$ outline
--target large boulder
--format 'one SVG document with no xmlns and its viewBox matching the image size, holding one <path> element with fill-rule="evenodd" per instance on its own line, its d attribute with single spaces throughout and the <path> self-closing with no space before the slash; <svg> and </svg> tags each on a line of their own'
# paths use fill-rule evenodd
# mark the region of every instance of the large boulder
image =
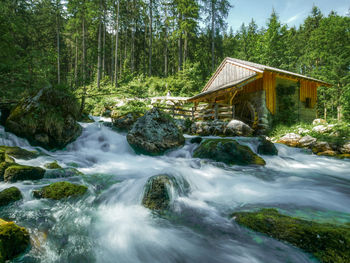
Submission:
<svg viewBox="0 0 350 263">
<path fill-rule="evenodd" d="M 2 206 L 6 206 L 13 202 L 20 200 L 23 198 L 21 193 L 19 189 L 16 187 L 12 187 L 5 189 L 0 192 L 0 207 Z"/>
<path fill-rule="evenodd" d="M 260 157 L 253 152 L 248 146 L 240 145 L 237 141 L 230 139 L 208 139 L 203 142 L 196 148 L 194 152 L 193 157 L 198 158 L 210 159 L 218 162 L 222 162 L 231 165 L 248 165 L 252 164 L 259 165 L 265 165 L 265 161 Z"/>
<path fill-rule="evenodd" d="M 0 219 L 0 261 L 1 263 L 14 258 L 18 256 L 26 251 L 30 245 L 30 237 L 28 231 L 24 228 L 17 225 L 13 222 L 8 222 L 4 220 Z"/>
<path fill-rule="evenodd" d="M 77 197 L 85 194 L 87 190 L 87 187 L 83 185 L 78 185 L 67 182 L 56 182 L 44 187 L 39 190 L 34 190 L 33 193 L 34 197 L 39 198 L 45 198 L 57 200 L 70 197 Z"/>
<path fill-rule="evenodd" d="M 311 147 L 316 143 L 317 139 L 309 135 L 307 135 L 303 137 L 299 140 L 298 145 L 298 147 L 307 148 Z"/>
<path fill-rule="evenodd" d="M 224 134 L 228 136 L 251 136 L 253 132 L 253 130 L 250 126 L 239 120 L 232 120 L 225 126 L 224 130 Z"/>
<path fill-rule="evenodd" d="M 140 112 L 130 112 L 120 116 L 115 114 L 113 115 L 112 113 L 112 121 L 113 125 L 117 130 L 124 131 L 129 131 L 133 125 L 137 120 L 139 118 L 144 114 Z"/>
<path fill-rule="evenodd" d="M 267 140 L 265 136 L 260 136 L 259 139 L 259 144 L 257 150 L 258 154 L 265 155 L 278 155 L 278 151 L 274 144 L 269 140 Z"/>
<path fill-rule="evenodd" d="M 163 211 L 168 209 L 170 205 L 171 197 L 171 187 L 174 187 L 174 179 L 167 175 L 157 175 L 149 178 L 146 184 L 145 189 L 144 195 L 142 201 L 143 206 L 152 210 L 159 211 Z"/>
<path fill-rule="evenodd" d="M 28 139 L 32 144 L 41 146 L 47 149 L 51 149 L 62 148 L 77 138 L 81 134 L 82 128 L 77 122 L 77 118 L 79 117 L 79 106 L 75 98 L 66 92 L 51 88 L 43 88 L 34 97 L 30 97 L 22 101 L 12 110 L 10 115 L 7 119 L 5 125 L 6 130 L 12 132 L 17 135 Z"/>
<path fill-rule="evenodd" d="M 319 133 L 323 134 L 321 133 L 326 133 L 332 131 L 332 126 L 329 126 L 319 125 L 314 127 L 313 127 L 312 131 L 315 132 Z"/>
<path fill-rule="evenodd" d="M 137 153 L 141 153 L 151 155 L 159 155 L 163 153 L 167 150 L 178 147 L 184 145 L 185 139 L 182 133 L 177 126 L 172 118 L 168 115 L 161 111 L 157 108 L 153 108 L 144 115 L 137 120 L 127 135 L 127 140 L 131 146 Z"/>
<path fill-rule="evenodd" d="M 349 141 L 345 143 L 341 146 L 340 151 L 342 154 L 350 154 L 350 141 Z"/>
<path fill-rule="evenodd" d="M 39 167 L 28 166 L 16 164 L 10 164 L 5 170 L 4 174 L 3 175 L 4 181 L 9 182 L 13 182 L 25 180 L 39 180 L 43 178 L 46 170 Z"/>
<path fill-rule="evenodd" d="M 8 155 L 17 159 L 22 159 L 27 160 L 37 158 L 39 155 L 39 153 L 35 151 L 30 151 L 23 149 L 19 147 L 4 146 L 0 146 L 0 151 L 2 151 L 6 153 Z"/>
<path fill-rule="evenodd" d="M 324 224 L 304 220 L 280 214 L 276 209 L 263 209 L 256 212 L 237 212 L 233 214 L 235 221 L 240 224 L 251 229 L 265 234 L 276 239 L 288 242 L 316 256 L 321 262 L 328 263 L 350 262 L 350 226 L 342 226 L 323 223 Z"/>
<path fill-rule="evenodd" d="M 284 144 L 288 146 L 295 147 L 299 144 L 299 142 L 302 137 L 298 134 L 293 133 L 289 133 L 285 135 L 278 140 L 277 139 L 277 143 L 279 143 Z"/>
</svg>

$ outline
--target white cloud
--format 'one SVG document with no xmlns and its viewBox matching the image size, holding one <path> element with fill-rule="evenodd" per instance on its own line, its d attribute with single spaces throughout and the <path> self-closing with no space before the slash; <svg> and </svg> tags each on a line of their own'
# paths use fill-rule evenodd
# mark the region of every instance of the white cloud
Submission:
<svg viewBox="0 0 350 263">
<path fill-rule="evenodd" d="M 288 24 L 293 22 L 297 20 L 303 15 L 304 11 L 302 12 L 301 12 L 289 18 L 286 22 Z"/>
</svg>

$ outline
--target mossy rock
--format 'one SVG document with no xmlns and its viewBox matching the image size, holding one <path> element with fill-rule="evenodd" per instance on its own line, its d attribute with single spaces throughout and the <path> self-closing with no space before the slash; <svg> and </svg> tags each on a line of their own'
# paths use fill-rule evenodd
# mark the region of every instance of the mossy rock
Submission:
<svg viewBox="0 0 350 263">
<path fill-rule="evenodd" d="M 12 165 L 14 164 L 12 163 L 7 162 L 3 162 L 1 163 L 0 164 L 0 181 L 3 181 L 4 179 L 4 174 L 6 169 Z"/>
<path fill-rule="evenodd" d="M 30 246 L 30 237 L 28 231 L 24 228 L 17 225 L 13 222 L 8 222 L 0 219 L 0 262 L 5 262 L 6 260 L 10 260 L 18 256 L 26 251 Z"/>
<path fill-rule="evenodd" d="M 48 163 L 47 163 L 43 166 L 48 169 L 58 169 L 62 168 L 55 160 L 54 162 Z"/>
<path fill-rule="evenodd" d="M 5 151 L 0 149 L 0 163 L 4 162 L 13 163 L 15 162 L 14 159 L 9 156 Z"/>
<path fill-rule="evenodd" d="M 253 152 L 248 146 L 240 145 L 237 141 L 230 139 L 208 139 L 203 142 L 196 148 L 192 157 L 206 159 L 210 159 L 218 162 L 222 162 L 229 165 L 248 165 L 252 164 L 257 165 L 264 165 L 266 164 L 264 160 Z"/>
<path fill-rule="evenodd" d="M 85 175 L 83 173 L 78 170 L 74 168 L 70 168 L 70 167 L 68 168 L 50 169 L 45 172 L 44 178 L 65 178 L 69 177 Z"/>
<path fill-rule="evenodd" d="M 0 145 L 0 150 L 4 151 L 7 155 L 11 156 L 17 159 L 21 159 L 28 160 L 36 158 L 39 156 L 39 153 L 35 151 L 30 151 L 23 149 L 19 147 L 1 146 Z"/>
<path fill-rule="evenodd" d="M 14 182 L 22 180 L 38 180 L 43 178 L 46 170 L 39 167 L 27 166 L 16 164 L 12 164 L 14 165 L 11 165 L 7 168 L 6 169 L 4 173 L 4 181 L 10 182 Z"/>
<path fill-rule="evenodd" d="M 75 197 L 80 196 L 85 194 L 88 188 L 86 186 L 82 185 L 78 185 L 67 182 L 58 182 L 51 184 L 42 188 L 39 190 L 34 190 L 33 193 L 34 197 L 39 198 L 45 198 L 57 200 L 64 199 L 62 198 Z"/>
<path fill-rule="evenodd" d="M 16 187 L 11 187 L 6 189 L 5 189 L 0 192 L 0 206 L 4 206 L 8 205 L 13 202 L 20 200 L 23 198 L 20 190 Z"/>
<path fill-rule="evenodd" d="M 350 227 L 319 223 L 300 219 L 280 214 L 276 209 L 263 209 L 257 212 L 237 212 L 233 214 L 233 216 L 236 222 L 251 229 L 268 235 L 279 240 L 288 242 L 312 254 L 322 262 L 327 263 L 337 263 L 350 262 Z"/>
<path fill-rule="evenodd" d="M 257 150 L 258 154 L 265 155 L 278 155 L 278 151 L 274 144 L 275 143 L 273 143 L 265 138 L 266 137 L 262 136 L 259 139 L 259 144 Z"/>
<path fill-rule="evenodd" d="M 191 138 L 190 143 L 194 143 L 199 144 L 202 142 L 202 138 L 200 137 L 193 137 L 195 138 Z"/>
<path fill-rule="evenodd" d="M 142 205 L 152 210 L 161 211 L 167 210 L 169 208 L 171 199 L 170 196 L 170 188 L 173 183 L 172 179 L 167 175 L 156 175 L 158 176 L 153 176 L 149 178 L 146 184 L 145 188 L 144 197 L 143 195 Z"/>
</svg>

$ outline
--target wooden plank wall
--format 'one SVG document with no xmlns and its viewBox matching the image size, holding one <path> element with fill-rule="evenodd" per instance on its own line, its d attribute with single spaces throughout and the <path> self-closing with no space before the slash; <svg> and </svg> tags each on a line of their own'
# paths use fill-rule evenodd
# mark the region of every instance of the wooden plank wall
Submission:
<svg viewBox="0 0 350 263">
<path fill-rule="evenodd" d="M 276 106 L 276 88 L 275 90 L 276 84 L 276 76 L 274 73 L 270 72 L 264 72 L 263 75 L 263 89 L 265 90 L 266 94 L 266 105 L 269 110 L 272 113 L 270 114 L 275 114 Z"/>
<path fill-rule="evenodd" d="M 306 102 L 306 98 L 311 98 L 311 105 L 312 109 L 315 105 L 317 100 L 317 83 L 305 80 L 301 80 L 300 83 L 300 101 L 302 102 Z"/>
<path fill-rule="evenodd" d="M 242 91 L 240 92 L 243 93 L 247 93 L 256 92 L 262 90 L 263 90 L 263 79 L 261 78 L 258 79 L 244 86 Z"/>
</svg>

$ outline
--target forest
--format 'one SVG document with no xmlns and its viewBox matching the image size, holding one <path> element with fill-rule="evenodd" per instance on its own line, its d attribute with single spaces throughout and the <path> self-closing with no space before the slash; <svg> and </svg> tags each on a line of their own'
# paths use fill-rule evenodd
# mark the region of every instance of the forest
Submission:
<svg viewBox="0 0 350 263">
<path fill-rule="evenodd" d="M 319 88 L 317 108 L 320 117 L 350 119 L 350 10 L 347 16 L 340 16 L 335 11 L 325 15 L 314 5 L 308 16 L 299 27 L 289 27 L 281 22 L 277 13 L 273 9 L 265 27 L 259 28 L 254 19 L 248 24 L 244 24 L 235 32 L 226 22 L 230 8 L 235 8 L 228 0 L 72 0 L 68 1 L 54 0 L 5 0 L 1 2 L 0 17 L 0 97 L 7 99 L 18 99 L 45 86 L 61 87 L 74 92 L 79 98 L 89 95 L 111 94 L 111 96 L 140 97 L 155 95 L 165 95 L 169 90 L 172 95 L 190 96 L 199 92 L 224 57 L 233 57 L 279 68 L 303 74 L 323 80 L 332 84 L 330 88 Z"/>
</svg>

